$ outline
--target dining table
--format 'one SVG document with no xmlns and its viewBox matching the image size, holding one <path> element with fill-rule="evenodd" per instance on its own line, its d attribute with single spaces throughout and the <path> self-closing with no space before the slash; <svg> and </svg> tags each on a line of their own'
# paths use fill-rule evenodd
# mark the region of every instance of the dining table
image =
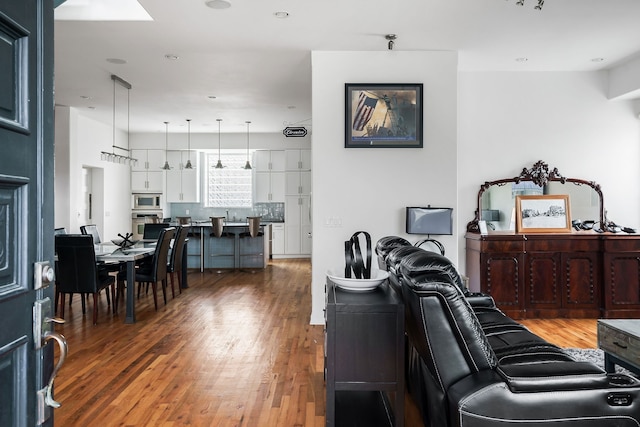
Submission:
<svg viewBox="0 0 640 427">
<path fill-rule="evenodd" d="M 135 271 L 135 267 L 136 263 L 145 258 L 153 256 L 157 243 L 156 241 L 150 242 L 139 241 L 129 247 L 123 248 L 112 243 L 102 243 L 95 246 L 96 256 L 96 260 L 107 263 L 120 262 L 126 264 L 127 283 L 126 300 L 126 308 L 125 323 L 131 324 L 136 322 L 135 313 L 135 299 L 134 295 Z"/>
</svg>

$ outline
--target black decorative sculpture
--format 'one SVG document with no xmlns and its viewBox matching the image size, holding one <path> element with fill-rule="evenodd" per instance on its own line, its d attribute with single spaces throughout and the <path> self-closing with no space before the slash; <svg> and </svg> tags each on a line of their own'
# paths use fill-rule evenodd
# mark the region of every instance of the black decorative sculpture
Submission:
<svg viewBox="0 0 640 427">
<path fill-rule="evenodd" d="M 348 241 L 345 241 L 345 278 L 352 278 L 352 270 L 356 279 L 371 279 L 371 268 L 372 248 L 370 234 L 364 231 L 355 232 Z M 364 235 L 366 242 L 366 260 L 362 255 L 359 235 Z"/>
<path fill-rule="evenodd" d="M 113 243 L 122 248 L 126 248 L 132 246 L 137 242 L 130 239 L 133 237 L 133 233 L 127 233 L 123 236 L 122 234 L 118 233 L 118 236 L 122 238 L 122 240 L 112 240 Z"/>
</svg>

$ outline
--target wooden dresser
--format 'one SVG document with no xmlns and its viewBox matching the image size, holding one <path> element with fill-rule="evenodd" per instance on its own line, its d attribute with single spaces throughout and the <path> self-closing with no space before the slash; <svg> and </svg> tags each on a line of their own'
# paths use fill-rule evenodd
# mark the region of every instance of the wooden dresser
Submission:
<svg viewBox="0 0 640 427">
<path fill-rule="evenodd" d="M 518 319 L 567 317 L 582 318 L 640 318 L 640 234 L 597 233 L 592 231 L 581 231 L 567 234 L 520 234 L 512 232 L 495 232 L 485 235 L 470 232 L 466 234 L 466 273 L 469 278 L 469 286 L 472 291 L 490 294 L 495 300 L 498 307 L 511 317 Z"/>
</svg>

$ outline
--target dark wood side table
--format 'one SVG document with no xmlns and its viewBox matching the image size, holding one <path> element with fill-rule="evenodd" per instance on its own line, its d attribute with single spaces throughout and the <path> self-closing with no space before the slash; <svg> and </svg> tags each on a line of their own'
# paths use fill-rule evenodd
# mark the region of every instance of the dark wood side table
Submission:
<svg viewBox="0 0 640 427">
<path fill-rule="evenodd" d="M 326 426 L 395 426 L 400 427 L 404 426 L 404 304 L 386 281 L 374 290 L 365 292 L 344 291 L 327 278 L 326 293 L 325 365 L 326 385 Z"/>
</svg>

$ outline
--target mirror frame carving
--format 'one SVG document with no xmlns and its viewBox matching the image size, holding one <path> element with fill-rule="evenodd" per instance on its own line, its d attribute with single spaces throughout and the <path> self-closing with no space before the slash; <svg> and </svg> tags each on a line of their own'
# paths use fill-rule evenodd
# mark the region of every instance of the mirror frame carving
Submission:
<svg viewBox="0 0 640 427">
<path fill-rule="evenodd" d="M 483 193 L 492 186 L 503 186 L 509 183 L 519 183 L 522 181 L 531 181 L 537 185 L 542 187 L 549 182 L 571 183 L 578 186 L 585 185 L 589 186 L 598 194 L 600 203 L 599 210 L 599 220 L 602 227 L 605 223 L 605 214 L 602 191 L 599 184 L 592 181 L 574 178 L 567 178 L 561 175 L 557 168 L 550 169 L 546 162 L 539 160 L 530 169 L 524 168 L 519 176 L 491 181 L 487 181 L 481 185 L 477 198 L 477 206 L 474 219 L 467 224 L 467 232 L 476 233 L 480 233 L 479 224 L 481 208 L 482 198 Z"/>
</svg>

